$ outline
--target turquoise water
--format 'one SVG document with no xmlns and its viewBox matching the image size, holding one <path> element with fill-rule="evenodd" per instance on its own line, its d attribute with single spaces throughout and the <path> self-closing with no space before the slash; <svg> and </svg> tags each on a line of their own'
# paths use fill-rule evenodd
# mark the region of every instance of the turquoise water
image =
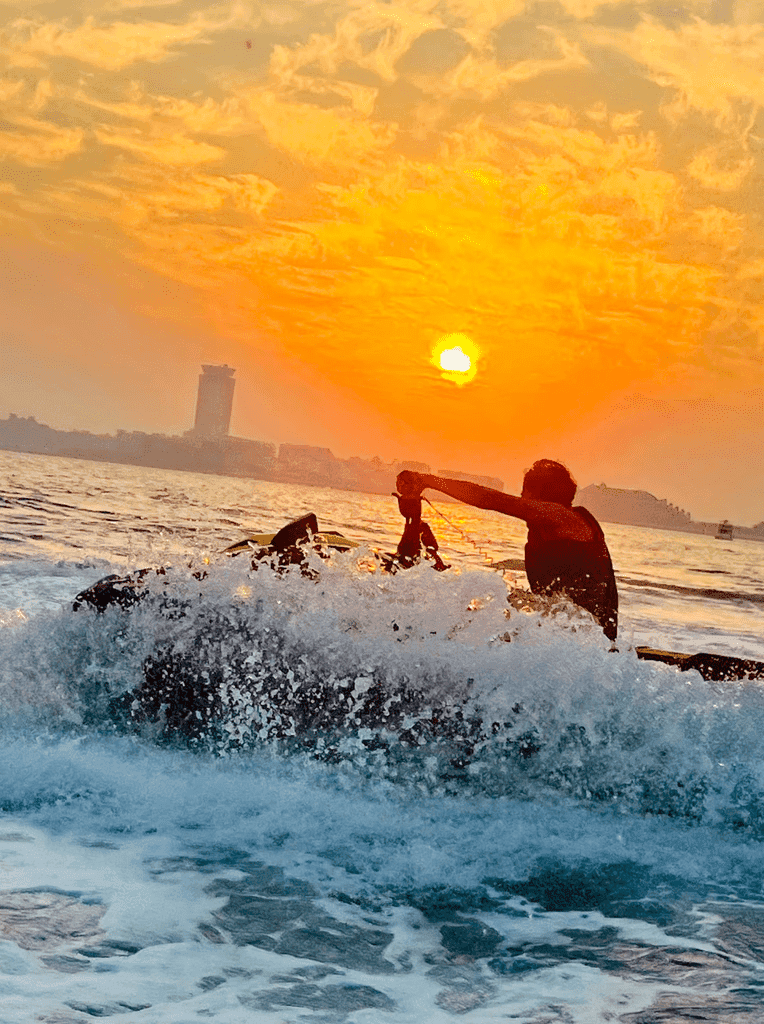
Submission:
<svg viewBox="0 0 764 1024">
<path fill-rule="evenodd" d="M 0 1021 L 71 1022 L 124 1014 L 137 1021 L 381 1022 L 464 1021 L 574 1022 L 757 1021 L 762 1019 L 764 781 L 761 776 L 764 699 L 755 684 L 716 684 L 636 659 L 630 643 L 764 657 L 759 545 L 605 525 L 622 592 L 621 649 L 615 655 L 583 618 L 505 612 L 506 583 L 485 561 L 522 557 L 523 524 L 433 500 L 451 522 L 427 515 L 454 571 L 440 575 L 423 566 L 391 578 L 372 571 L 372 548 L 392 549 L 402 526 L 393 498 L 3 453 L 0 518 Z M 147 661 L 159 653 L 215 686 L 215 727 L 169 728 L 167 714 L 133 729 L 115 729 L 109 701 L 142 685 Z M 315 566 L 318 579 L 258 572 L 216 553 L 248 532 L 270 532 L 308 511 L 363 546 Z M 154 596 L 130 612 L 72 613 L 71 597 L 101 576 L 148 564 L 173 567 L 150 584 Z"/>
</svg>

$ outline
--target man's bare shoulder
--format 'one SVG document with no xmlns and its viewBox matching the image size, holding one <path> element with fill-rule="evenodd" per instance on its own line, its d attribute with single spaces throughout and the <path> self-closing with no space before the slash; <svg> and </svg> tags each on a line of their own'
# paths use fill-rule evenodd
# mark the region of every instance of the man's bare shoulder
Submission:
<svg viewBox="0 0 764 1024">
<path fill-rule="evenodd" d="M 595 533 L 590 524 L 574 508 L 554 502 L 528 498 L 515 499 L 523 504 L 523 517 L 529 526 L 545 528 L 559 538 L 584 542 L 594 539 Z"/>
</svg>

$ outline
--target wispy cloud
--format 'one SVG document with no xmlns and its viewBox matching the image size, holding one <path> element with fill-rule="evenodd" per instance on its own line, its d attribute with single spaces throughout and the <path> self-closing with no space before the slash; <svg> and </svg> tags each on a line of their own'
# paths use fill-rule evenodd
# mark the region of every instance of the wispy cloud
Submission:
<svg viewBox="0 0 764 1024">
<path fill-rule="evenodd" d="M 310 163 L 322 166 L 355 167 L 367 157 L 388 147 L 396 132 L 393 126 L 372 123 L 351 111 L 336 109 L 325 110 L 311 104 L 291 102 L 281 99 L 274 91 L 254 91 L 245 97 L 246 106 L 274 146 Z"/>
<path fill-rule="evenodd" d="M 156 9 L 170 7 L 177 7 L 184 3 L 184 0 L 106 0 L 102 9 L 107 12 L 129 10 Z"/>
<path fill-rule="evenodd" d="M 95 136 L 102 145 L 115 147 L 139 155 L 156 164 L 166 164 L 178 166 L 185 166 L 221 160 L 226 153 L 219 147 L 196 141 L 179 133 L 170 135 L 158 134 L 152 138 L 138 132 L 128 134 L 123 132 L 95 130 Z"/>
<path fill-rule="evenodd" d="M 753 157 L 739 151 L 737 146 L 738 153 L 730 145 L 709 147 L 698 152 L 687 166 L 687 173 L 707 188 L 730 192 L 739 188 L 754 168 L 755 162 Z"/>
<path fill-rule="evenodd" d="M 690 20 L 660 19 L 653 4 L 570 1 L 533 7 L 522 0 L 349 0 L 345 3 L 235 2 L 202 10 L 185 0 L 147 5 L 131 0 L 95 0 L 87 16 L 45 21 L 40 10 L 3 28 L 0 49 L 8 65 L 0 90 L 9 131 L 0 133 L 0 156 L 8 180 L 2 202 L 43 233 L 91 235 L 133 262 L 197 289 L 216 333 L 245 348 L 254 327 L 279 335 L 282 350 L 405 423 L 425 391 L 431 346 L 442 333 L 464 331 L 480 346 L 487 375 L 475 379 L 473 413 L 492 417 L 483 387 L 511 397 L 517 426 L 547 400 L 560 416 L 597 403 L 627 377 L 667 387 L 672 379 L 721 366 L 732 375 L 752 366 L 752 344 L 734 345 L 735 331 L 764 330 L 759 290 L 764 247 L 739 198 L 756 173 L 755 117 L 764 100 L 760 63 L 764 23 L 710 24 L 708 3 L 683 4 Z M 621 93 L 601 69 L 628 57 L 630 80 Z M 685 128 L 693 117 L 705 127 L 697 139 Z"/>
<path fill-rule="evenodd" d="M 193 214 L 201 215 L 222 211 L 227 207 L 232 211 L 260 215 L 265 211 L 278 190 L 272 183 L 251 174 L 239 174 L 225 177 L 193 173 L 169 182 L 160 180 L 158 175 L 146 176 L 140 189 L 140 196 L 147 221 L 174 220 Z M 121 193 L 112 189 L 104 189 L 105 194 L 111 193 L 116 199 Z M 137 173 L 132 180 L 138 186 Z"/>
<path fill-rule="evenodd" d="M 588 37 L 603 45 L 619 49 L 646 67 L 649 75 L 661 85 L 677 90 L 680 102 L 685 108 L 725 117 L 733 115 L 735 101 L 751 102 L 760 105 L 764 102 L 764 78 L 761 73 L 761 55 L 764 42 L 764 24 L 712 24 L 698 16 L 673 28 L 648 15 L 644 15 L 633 30 L 598 29 L 591 32 Z M 683 108 L 675 105 L 672 109 L 677 112 Z"/>
<path fill-rule="evenodd" d="M 140 61 L 161 61 L 183 44 L 202 40 L 209 28 L 207 21 L 197 15 L 187 24 L 172 24 L 164 22 L 117 22 L 101 25 L 90 15 L 79 25 L 72 27 L 60 22 L 46 22 L 29 19 L 18 19 L 5 30 L 0 38 L 0 46 L 10 66 L 23 67 L 45 66 L 51 58 L 71 58 L 84 64 L 110 71 L 120 70 Z"/>
<path fill-rule="evenodd" d="M 81 150 L 85 133 L 80 129 L 69 129 L 58 127 L 34 118 L 17 115 L 14 119 L 14 131 L 0 133 L 0 160 L 11 161 L 30 166 L 39 167 L 60 162 L 75 153 Z"/>
<path fill-rule="evenodd" d="M 25 84 L 22 80 L 11 80 L 6 78 L 0 80 L 0 102 L 6 103 L 17 98 L 24 92 Z"/>
<path fill-rule="evenodd" d="M 477 4 L 469 0 L 445 0 L 444 6 L 449 12 L 450 20 L 459 25 L 459 30 L 467 41 L 478 51 L 486 50 L 490 47 L 492 34 L 496 28 L 513 18 L 524 13 L 526 6 L 525 0 L 490 0 Z"/>
<path fill-rule="evenodd" d="M 738 249 L 742 240 L 745 228 L 746 216 L 715 206 L 696 209 L 692 212 L 685 223 L 688 230 L 701 241 L 711 245 L 726 253 L 731 253 Z"/>
<path fill-rule="evenodd" d="M 308 43 L 293 47 L 275 47 L 270 70 L 285 83 L 296 72 L 315 63 L 326 74 L 334 75 L 341 65 L 349 61 L 386 81 L 393 81 L 397 78 L 396 63 L 407 53 L 414 42 L 424 34 L 443 28 L 443 22 L 437 12 L 438 0 L 394 0 L 390 4 L 375 0 L 368 2 L 355 1 L 350 13 L 338 19 L 333 33 L 313 34 Z"/>
</svg>

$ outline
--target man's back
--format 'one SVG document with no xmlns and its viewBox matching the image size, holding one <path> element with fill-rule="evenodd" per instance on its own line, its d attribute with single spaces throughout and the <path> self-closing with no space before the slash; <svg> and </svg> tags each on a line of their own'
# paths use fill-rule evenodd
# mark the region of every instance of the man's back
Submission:
<svg viewBox="0 0 764 1024">
<path fill-rule="evenodd" d="M 570 510 L 580 517 L 589 529 L 590 540 L 572 539 L 557 532 L 535 528 L 530 523 L 525 551 L 526 574 L 533 593 L 546 595 L 564 592 L 575 604 L 590 612 L 602 627 L 605 634 L 612 642 L 616 639 L 618 620 L 618 596 L 612 563 L 602 530 L 594 516 L 581 505 Z"/>
</svg>

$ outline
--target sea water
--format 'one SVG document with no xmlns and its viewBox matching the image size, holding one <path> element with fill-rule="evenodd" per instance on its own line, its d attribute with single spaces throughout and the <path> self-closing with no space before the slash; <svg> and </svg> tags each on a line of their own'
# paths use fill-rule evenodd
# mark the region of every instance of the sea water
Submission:
<svg viewBox="0 0 764 1024">
<path fill-rule="evenodd" d="M 0 452 L 0 1022 L 66 1024 L 110 1016 L 149 1022 L 445 1022 L 564 1024 L 764 1021 L 764 691 L 753 682 L 716 683 L 635 657 L 635 644 L 763 658 L 764 549 L 752 542 L 604 525 L 619 581 L 621 616 L 618 652 L 577 612 L 507 611 L 507 586 L 524 587 L 522 571 L 500 575 L 488 563 L 522 557 L 523 524 L 436 499 L 425 512 L 452 570 L 441 575 L 425 565 L 391 576 L 382 572 L 374 551 L 393 551 L 402 525 L 394 498 Z M 360 547 L 280 574 L 218 553 L 247 534 L 268 533 L 311 510 L 322 527 L 355 538 Z M 131 724 L 114 720 L 113 701 L 139 691 L 157 651 L 214 698 L 214 712 L 171 730 L 167 717 Z M 72 611 L 73 596 L 103 575 L 149 566 L 168 568 L 148 582 L 149 598 L 130 609 Z"/>
</svg>

